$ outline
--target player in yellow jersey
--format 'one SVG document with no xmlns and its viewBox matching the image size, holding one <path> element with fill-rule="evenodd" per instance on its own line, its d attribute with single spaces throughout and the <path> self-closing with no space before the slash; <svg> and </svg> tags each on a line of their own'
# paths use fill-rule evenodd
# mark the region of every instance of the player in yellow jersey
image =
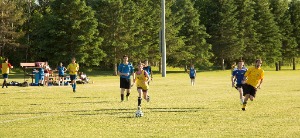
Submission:
<svg viewBox="0 0 300 138">
<path fill-rule="evenodd" d="M 73 92 L 76 92 L 76 79 L 77 73 L 79 69 L 79 64 L 76 63 L 76 59 L 74 58 L 72 58 L 72 63 L 71 63 L 67 66 L 67 70 L 68 70 L 70 75 L 71 83 L 73 90 Z"/>
<path fill-rule="evenodd" d="M 261 59 L 257 59 L 255 63 L 255 67 L 249 68 L 245 74 L 244 73 L 243 85 L 244 83 L 243 87 L 244 103 L 243 102 L 242 110 L 245 111 L 245 108 L 247 104 L 247 99 L 248 101 L 249 97 L 252 102 L 255 97 L 257 89 L 260 89 L 261 85 L 263 81 L 264 75 L 264 71 L 265 70 L 261 69 L 262 61 Z"/>
<path fill-rule="evenodd" d="M 9 71 L 9 69 L 13 68 L 13 66 L 9 63 L 8 62 L 8 58 L 5 58 L 4 63 L 1 64 L 0 67 L 2 69 L 2 73 L 4 80 L 2 86 L 3 89 L 5 85 L 7 89 L 8 88 L 7 83 Z"/>
<path fill-rule="evenodd" d="M 133 82 L 136 83 L 138 94 L 139 92 L 138 99 L 138 110 L 141 110 L 142 94 L 143 92 L 143 98 L 149 102 L 150 100 L 150 96 L 148 94 L 149 85 L 148 83 L 151 79 L 148 74 L 147 71 L 143 70 L 144 64 L 145 63 L 139 63 L 138 66 L 138 71 L 136 72 L 135 73 L 134 77 Z"/>
</svg>

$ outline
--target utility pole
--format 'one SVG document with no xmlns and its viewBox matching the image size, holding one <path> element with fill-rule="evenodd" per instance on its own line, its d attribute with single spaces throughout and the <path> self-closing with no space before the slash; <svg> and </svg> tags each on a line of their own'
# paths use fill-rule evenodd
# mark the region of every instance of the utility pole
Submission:
<svg viewBox="0 0 300 138">
<path fill-rule="evenodd" d="M 165 0 L 161 0 L 162 4 L 161 2 L 162 14 L 161 18 L 162 23 L 161 36 L 162 56 L 162 77 L 166 77 L 166 48 L 165 33 Z"/>
</svg>

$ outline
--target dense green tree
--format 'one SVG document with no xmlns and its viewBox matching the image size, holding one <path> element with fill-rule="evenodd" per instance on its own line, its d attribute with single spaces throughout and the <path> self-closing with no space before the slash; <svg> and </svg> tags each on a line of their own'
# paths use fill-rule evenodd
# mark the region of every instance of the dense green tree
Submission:
<svg viewBox="0 0 300 138">
<path fill-rule="evenodd" d="M 208 67 L 210 62 L 209 61 L 212 56 L 211 49 L 211 45 L 206 42 L 206 39 L 210 37 L 206 32 L 206 30 L 205 26 L 200 23 L 200 16 L 198 11 L 194 8 L 194 4 L 189 0 L 177 0 L 175 5 L 174 10 L 179 11 L 177 12 L 183 16 L 183 17 L 181 21 L 183 24 L 179 32 L 179 35 L 183 37 L 184 43 L 185 45 L 180 49 L 182 52 L 180 55 L 182 56 L 181 60 L 181 64 L 186 65 L 190 63 L 192 63 L 196 65 L 197 66 L 204 66 Z"/>
<path fill-rule="evenodd" d="M 289 1 L 285 0 L 270 0 L 271 4 L 271 10 L 274 15 L 275 19 L 276 22 L 279 27 L 279 29 L 281 40 L 282 59 L 285 60 L 291 60 L 291 59 L 296 57 L 298 53 L 297 52 L 297 45 L 295 37 L 292 36 L 293 27 L 291 23 L 290 13 L 288 12 L 289 6 Z"/>
<path fill-rule="evenodd" d="M 166 40 L 166 48 L 167 64 L 170 66 L 183 66 L 182 61 L 184 56 L 187 56 L 182 52 L 186 52 L 181 50 L 184 45 L 184 37 L 179 35 L 179 32 L 182 27 L 184 24 L 184 22 L 182 22 L 184 15 L 180 14 L 180 13 L 176 8 L 175 1 L 166 1 L 165 11 L 166 15 L 166 32 L 165 36 Z"/>
<path fill-rule="evenodd" d="M 239 37 L 241 41 L 241 47 L 243 51 L 242 50 L 241 58 L 247 62 L 245 63 L 251 63 L 255 60 L 256 56 L 257 52 L 258 54 L 259 49 L 256 48 L 259 42 L 257 33 L 256 32 L 255 27 L 257 24 L 257 22 L 253 19 L 254 17 L 255 12 L 253 8 L 253 0 L 236 0 L 237 10 L 237 18 L 239 21 L 238 26 L 239 24 Z"/>
<path fill-rule="evenodd" d="M 297 51 L 298 56 L 299 55 L 300 43 L 300 1 L 298 0 L 291 0 L 290 4 L 289 5 L 289 14 L 291 17 L 291 22 L 293 26 L 293 30 L 291 34 L 292 35 L 290 36 L 295 38 L 297 43 L 297 47 L 295 51 Z M 295 59 L 297 58 L 293 58 L 293 68 L 295 71 L 296 67 L 296 61 Z"/>
<path fill-rule="evenodd" d="M 76 57 L 78 62 L 84 63 L 86 65 L 99 65 L 100 62 L 105 55 L 105 53 L 101 50 L 100 46 L 102 38 L 98 36 L 98 32 L 97 28 L 98 24 L 96 19 L 94 17 L 94 11 L 90 7 L 86 6 L 85 2 L 81 0 L 55 0 L 52 2 L 50 2 L 50 6 L 46 8 L 45 13 L 36 12 L 32 18 L 32 28 L 31 37 L 32 41 L 31 46 L 34 55 L 35 54 L 39 56 L 35 59 L 47 61 L 54 64 L 60 61 L 69 62 L 71 57 Z"/>
<path fill-rule="evenodd" d="M 257 58 L 261 58 L 268 64 L 272 64 L 276 62 L 277 61 L 281 60 L 281 44 L 280 37 L 279 28 L 276 24 L 273 14 L 271 13 L 269 1 L 267 0 L 254 0 L 255 4 L 254 3 L 254 8 L 256 12 L 254 16 L 254 20 L 258 22 L 258 23 L 255 27 L 257 34 L 258 32 L 259 38 L 259 44 L 254 47 L 260 50 L 257 54 Z"/>
<path fill-rule="evenodd" d="M 99 24 L 98 29 L 100 33 L 100 36 L 104 38 L 103 45 L 103 50 L 105 50 L 107 54 L 106 62 L 102 64 L 114 69 L 116 76 L 117 72 L 117 64 L 123 61 L 121 59 L 124 54 L 129 56 L 131 62 L 136 62 L 146 55 L 148 50 L 147 45 L 143 45 L 142 42 L 143 40 L 141 36 L 139 36 L 143 30 L 143 24 L 136 22 L 140 19 L 142 15 L 136 2 L 131 0 L 97 0 L 95 1 L 93 0 L 88 1 L 95 11 L 97 11 L 96 16 L 98 20 Z"/>
<path fill-rule="evenodd" d="M 214 59 L 213 59 L 216 65 L 220 65 L 224 60 L 227 66 L 228 67 L 229 67 L 231 63 L 241 56 L 243 51 L 243 48 L 241 44 L 241 40 L 238 38 L 238 34 L 239 30 L 238 21 L 236 18 L 237 14 L 236 9 L 236 5 L 234 4 L 234 0 L 229 0 L 225 1 L 221 0 L 214 0 L 212 1 L 211 1 L 207 8 L 209 9 L 208 14 L 209 20 L 209 24 L 211 24 L 207 26 L 208 33 L 212 36 L 211 37 L 208 42 L 212 44 L 212 46 L 213 52 L 215 56 Z M 224 64 L 222 64 L 222 68 L 225 69 Z"/>
<path fill-rule="evenodd" d="M 22 26 L 25 20 L 23 17 L 23 9 L 22 4 L 25 4 L 21 1 L 17 1 L 17 0 L 13 1 L 9 0 L 2 0 L 0 3 L 0 56 L 7 57 L 8 57 L 13 61 L 19 61 L 21 57 L 19 52 L 18 54 L 18 49 L 21 49 L 25 47 L 21 44 L 20 45 L 20 40 L 24 35 L 25 34 L 22 29 Z"/>
</svg>

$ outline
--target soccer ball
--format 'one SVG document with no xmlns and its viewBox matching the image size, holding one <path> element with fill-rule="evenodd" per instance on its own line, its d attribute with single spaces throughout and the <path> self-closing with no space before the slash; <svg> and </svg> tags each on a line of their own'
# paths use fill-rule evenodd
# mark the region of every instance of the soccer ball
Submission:
<svg viewBox="0 0 300 138">
<path fill-rule="evenodd" d="M 144 115 L 142 111 L 140 110 L 138 110 L 135 112 L 135 116 L 138 117 L 142 117 Z"/>
</svg>

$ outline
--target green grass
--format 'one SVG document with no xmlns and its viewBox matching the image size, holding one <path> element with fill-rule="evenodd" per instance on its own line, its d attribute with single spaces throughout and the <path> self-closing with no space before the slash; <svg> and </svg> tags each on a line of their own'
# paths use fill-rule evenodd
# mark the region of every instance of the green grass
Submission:
<svg viewBox="0 0 300 138">
<path fill-rule="evenodd" d="M 91 79 L 96 83 L 93 84 L 77 85 L 77 92 L 73 93 L 70 86 L 58 87 L 59 86 L 39 87 L 35 86 L 29 87 L 20 87 L 12 86 L 7 89 L 0 88 L 0 137 L 70 137 L 74 138 L 85 137 L 178 137 L 184 137 L 188 138 L 195 137 L 266 137 L 300 137 L 300 74 L 299 70 L 295 71 L 287 70 L 281 72 L 269 71 L 265 71 L 265 79 L 261 89 L 257 93 L 257 98 L 248 104 L 245 112 L 241 111 L 241 107 L 237 90 L 231 88 L 230 71 L 221 71 L 199 72 L 197 77 L 195 86 L 190 86 L 190 81 L 188 74 L 180 73 L 170 73 L 164 78 L 159 75 L 154 75 L 154 79 L 150 86 L 151 103 L 142 102 L 144 117 L 138 118 L 133 117 L 137 106 L 137 92 L 135 88 L 132 91 L 129 102 L 120 103 L 119 77 L 115 76 L 90 75 Z M 10 80 L 22 81 L 22 75 L 18 74 L 11 74 Z"/>
</svg>

